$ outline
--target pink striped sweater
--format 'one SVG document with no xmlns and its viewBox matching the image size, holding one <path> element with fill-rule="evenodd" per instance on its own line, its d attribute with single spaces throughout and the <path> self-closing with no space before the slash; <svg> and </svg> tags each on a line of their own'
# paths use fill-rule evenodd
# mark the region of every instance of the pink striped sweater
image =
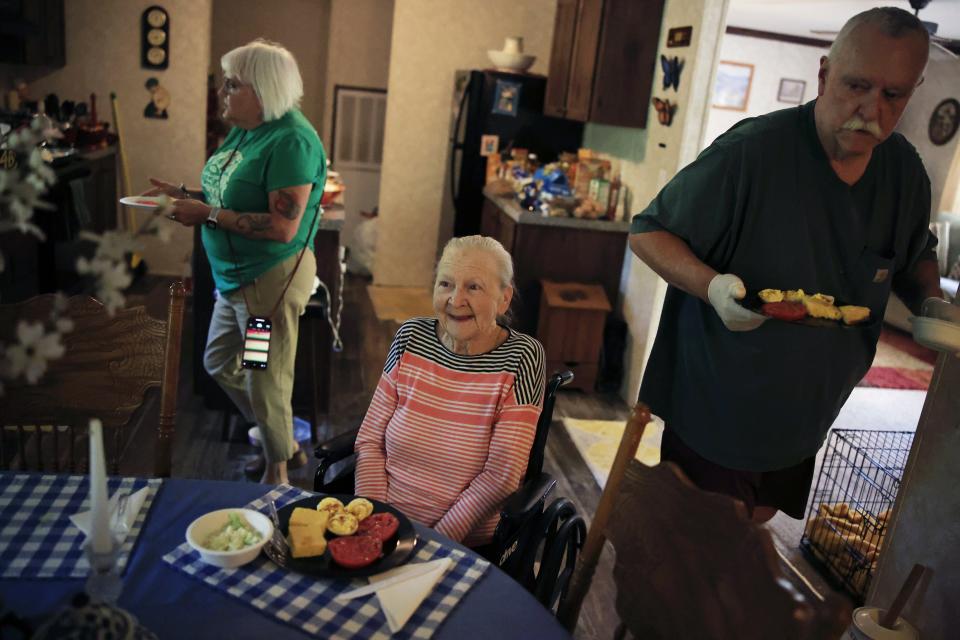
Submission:
<svg viewBox="0 0 960 640">
<path fill-rule="evenodd" d="M 512 329 L 505 343 L 485 354 L 466 356 L 448 351 L 437 338 L 435 318 L 415 318 L 401 325 L 391 347 L 385 367 L 357 437 L 356 494 L 391 503 L 414 520 L 435 528 L 441 534 L 470 546 L 490 543 L 504 499 L 521 485 L 541 408 L 544 388 L 544 352 L 541 343 Z"/>
</svg>

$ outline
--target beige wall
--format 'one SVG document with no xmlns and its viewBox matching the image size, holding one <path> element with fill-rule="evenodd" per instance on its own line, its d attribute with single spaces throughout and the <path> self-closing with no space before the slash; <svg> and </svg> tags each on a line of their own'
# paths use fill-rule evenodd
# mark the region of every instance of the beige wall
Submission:
<svg viewBox="0 0 960 640">
<path fill-rule="evenodd" d="M 166 0 L 163 5 L 170 15 L 170 65 L 166 71 L 153 71 L 140 68 L 140 21 L 143 10 L 156 3 L 152 0 L 70 0 L 65 3 L 66 66 L 51 73 L 37 77 L 25 71 L 35 98 L 54 92 L 61 98 L 87 101 L 91 92 L 97 94 L 99 119 L 112 121 L 109 98 L 111 92 L 117 92 L 132 187 L 135 192 L 147 187 L 147 176 L 157 176 L 178 182 L 182 180 L 197 183 L 203 165 L 206 109 L 206 70 L 208 66 L 211 11 L 211 0 Z M 179 274 L 192 246 L 192 231 L 177 226 L 173 241 L 167 244 L 148 238 L 144 254 L 151 272 Z M 142 111 L 150 99 L 143 83 L 151 76 L 159 79 L 173 97 L 167 120 L 145 118 Z"/>
<path fill-rule="evenodd" d="M 429 285 L 436 255 L 447 153 L 454 70 L 489 67 L 486 50 L 502 48 L 504 36 L 524 36 L 525 52 L 538 56 L 531 72 L 545 74 L 548 68 L 556 0 L 485 0 L 402 0 L 395 3 L 380 203 L 380 223 L 374 279 L 380 285 Z"/>
<path fill-rule="evenodd" d="M 684 166 L 694 159 L 700 148 L 706 123 L 707 102 L 724 24 L 727 0 L 667 0 L 664 10 L 657 61 L 660 53 L 685 59 L 679 90 L 662 91 L 662 69 L 657 62 L 652 94 L 680 105 L 670 128 L 658 123 L 656 114 L 651 105 L 647 130 L 627 129 L 590 124 L 585 129 L 584 146 L 609 153 L 620 160 L 622 182 L 628 189 L 627 216 L 642 211 L 663 185 Z M 628 325 L 627 347 L 624 358 L 626 375 L 621 390 L 622 398 L 631 405 L 636 401 L 644 365 L 655 335 L 666 286 L 656 274 L 626 249 L 627 255 L 621 288 L 623 299 L 621 312 Z M 665 42 L 668 28 L 693 25 L 693 39 L 690 47 L 666 49 Z"/>
<path fill-rule="evenodd" d="M 819 67 L 819 58 L 827 52 L 826 47 L 816 47 L 728 34 L 722 38 L 720 60 L 745 63 L 755 65 L 746 111 L 736 111 L 710 107 L 707 129 L 703 142 L 703 148 L 742 119 L 794 106 L 777 100 L 780 82 L 784 78 L 806 81 L 803 103 L 813 99 L 817 96 L 817 75 Z"/>
<path fill-rule="evenodd" d="M 325 142 L 331 140 L 334 88 L 337 84 L 357 87 L 386 89 L 388 84 L 394 5 L 394 0 L 331 0 L 329 50 L 325 83 L 325 105 L 323 115 L 323 127 L 321 133 Z"/>
<path fill-rule="evenodd" d="M 931 220 L 935 219 L 940 211 L 956 211 L 957 184 L 960 179 L 960 168 L 955 167 L 960 151 L 960 134 L 956 134 L 946 145 L 937 146 L 930 141 L 928 130 L 931 115 L 938 104 L 946 98 L 958 98 L 957 89 L 960 85 L 960 60 L 943 54 L 937 49 L 931 46 L 931 58 L 924 75 L 924 82 L 916 90 L 907 107 L 897 128 L 916 148 L 923 161 L 931 182 Z"/>
<path fill-rule="evenodd" d="M 330 30 L 330 0 L 213 0 L 213 18 L 210 48 L 210 72 L 220 77 L 220 58 L 224 53 L 259 37 L 280 43 L 292 52 L 298 61 L 304 84 L 304 95 L 301 107 L 304 114 L 319 131 L 323 120 L 325 99 L 325 81 Z"/>
</svg>

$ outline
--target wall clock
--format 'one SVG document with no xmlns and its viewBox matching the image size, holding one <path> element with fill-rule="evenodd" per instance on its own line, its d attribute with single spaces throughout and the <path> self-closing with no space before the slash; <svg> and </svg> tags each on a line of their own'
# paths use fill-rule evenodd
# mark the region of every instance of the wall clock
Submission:
<svg viewBox="0 0 960 640">
<path fill-rule="evenodd" d="M 169 16 L 166 10 L 159 6 L 155 5 L 147 8 L 143 13 L 141 20 L 141 66 L 148 69 L 162 70 L 167 68 L 169 63 Z"/>
<path fill-rule="evenodd" d="M 960 126 L 960 103 L 957 99 L 949 98 L 940 102 L 934 110 L 931 116 L 928 127 L 928 132 L 931 142 L 936 145 L 944 145 L 952 139 Z"/>
</svg>

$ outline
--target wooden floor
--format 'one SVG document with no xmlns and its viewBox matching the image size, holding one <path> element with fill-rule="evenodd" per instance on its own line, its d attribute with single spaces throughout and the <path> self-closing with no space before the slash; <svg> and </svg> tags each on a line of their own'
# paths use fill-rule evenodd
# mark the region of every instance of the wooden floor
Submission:
<svg viewBox="0 0 960 640">
<path fill-rule="evenodd" d="M 377 383 L 390 342 L 398 326 L 394 321 L 378 321 L 366 292 L 367 281 L 357 277 L 348 276 L 344 291 L 341 333 L 345 349 L 334 356 L 330 420 L 322 429 L 328 438 L 357 426 L 362 418 Z M 258 450 L 245 441 L 244 434 L 234 432 L 228 441 L 222 437 L 222 414 L 205 409 L 202 399 L 192 393 L 192 356 L 190 352 L 192 319 L 187 316 L 174 456 L 173 475 L 177 477 L 246 481 L 243 465 L 256 456 Z M 569 498 L 588 522 L 595 511 L 600 495 L 598 486 L 564 429 L 558 427 L 559 420 L 565 417 L 626 420 L 629 410 L 618 396 L 611 394 L 587 394 L 577 391 L 560 391 L 554 413 L 554 426 L 548 438 L 544 469 L 559 480 L 555 495 Z M 617 621 L 612 607 L 615 596 L 612 581 L 612 552 L 608 545 L 602 556 L 589 594 L 584 604 L 575 637 L 585 640 L 612 638 Z M 291 483 L 306 489 L 311 489 L 314 468 L 311 455 L 311 464 L 290 473 Z"/>
</svg>

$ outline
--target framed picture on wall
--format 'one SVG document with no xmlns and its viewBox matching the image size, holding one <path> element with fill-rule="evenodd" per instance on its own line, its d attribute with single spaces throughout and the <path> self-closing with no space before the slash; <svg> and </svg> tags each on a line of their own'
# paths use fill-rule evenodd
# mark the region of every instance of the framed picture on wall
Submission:
<svg viewBox="0 0 960 640">
<path fill-rule="evenodd" d="M 798 104 L 802 103 L 805 90 L 805 81 L 792 79 L 782 78 L 780 81 L 777 100 L 785 103 Z"/>
<path fill-rule="evenodd" d="M 724 61 L 720 61 L 714 86 L 712 106 L 716 108 L 740 111 L 745 111 L 747 107 L 754 68 L 752 64 Z"/>
</svg>

